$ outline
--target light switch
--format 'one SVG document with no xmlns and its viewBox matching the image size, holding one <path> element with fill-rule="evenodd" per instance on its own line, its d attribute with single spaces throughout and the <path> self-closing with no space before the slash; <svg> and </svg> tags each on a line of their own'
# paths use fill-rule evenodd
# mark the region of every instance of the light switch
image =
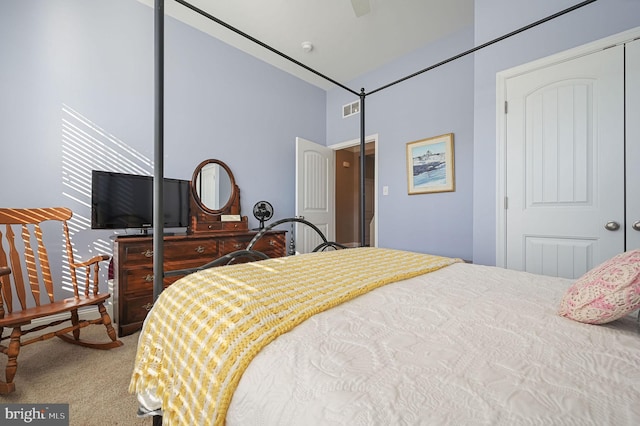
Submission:
<svg viewBox="0 0 640 426">
<path fill-rule="evenodd" d="M 383 186 L 383 195 L 385 195 L 385 196 L 389 194 L 389 187 L 387 186 Z"/>
</svg>

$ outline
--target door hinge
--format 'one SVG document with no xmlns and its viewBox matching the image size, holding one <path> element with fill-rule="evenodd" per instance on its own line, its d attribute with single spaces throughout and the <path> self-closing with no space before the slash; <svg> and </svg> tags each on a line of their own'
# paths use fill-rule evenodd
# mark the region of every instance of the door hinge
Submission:
<svg viewBox="0 0 640 426">
<path fill-rule="evenodd" d="M 508 112 L 508 103 L 506 100 L 504 103 L 504 113 L 507 114 Z"/>
<path fill-rule="evenodd" d="M 506 195 L 504 198 L 504 208 L 505 210 L 508 209 L 508 198 Z"/>
</svg>

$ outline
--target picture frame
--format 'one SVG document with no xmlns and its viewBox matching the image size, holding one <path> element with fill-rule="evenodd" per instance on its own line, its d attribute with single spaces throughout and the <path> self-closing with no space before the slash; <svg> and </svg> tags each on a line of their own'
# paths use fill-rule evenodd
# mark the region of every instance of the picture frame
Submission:
<svg viewBox="0 0 640 426">
<path fill-rule="evenodd" d="M 406 143 L 406 159 L 408 190 L 409 195 L 428 193 L 449 192 L 455 191 L 454 166 L 454 143 L 453 132 L 437 136 Z"/>
</svg>

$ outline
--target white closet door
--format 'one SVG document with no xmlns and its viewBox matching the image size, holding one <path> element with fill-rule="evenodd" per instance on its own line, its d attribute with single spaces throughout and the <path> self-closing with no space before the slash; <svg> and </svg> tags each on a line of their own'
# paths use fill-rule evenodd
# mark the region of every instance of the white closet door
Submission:
<svg viewBox="0 0 640 426">
<path fill-rule="evenodd" d="M 602 261 L 624 250 L 624 121 L 624 50 L 621 45 L 585 56 L 556 64 L 508 79 L 506 89 L 508 106 L 506 140 L 506 189 L 507 199 L 506 222 L 506 267 L 540 274 L 573 278 L 579 276 Z M 604 229 L 609 221 L 621 225 L 619 230 Z"/>
<path fill-rule="evenodd" d="M 627 143 L 626 154 L 626 173 L 627 177 L 626 186 L 626 205 L 627 211 L 626 220 L 627 250 L 640 248 L 640 39 L 626 44 L 626 122 L 627 130 L 626 139 Z"/>
</svg>

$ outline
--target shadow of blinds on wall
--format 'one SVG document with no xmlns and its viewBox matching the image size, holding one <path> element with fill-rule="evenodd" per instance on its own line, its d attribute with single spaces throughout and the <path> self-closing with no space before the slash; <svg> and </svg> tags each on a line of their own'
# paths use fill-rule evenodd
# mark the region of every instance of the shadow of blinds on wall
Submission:
<svg viewBox="0 0 640 426">
<path fill-rule="evenodd" d="M 74 216 L 68 224 L 71 238 L 77 245 L 74 249 L 74 256 L 78 256 L 76 261 L 84 261 L 97 254 L 113 254 L 111 240 L 92 236 L 88 238 L 74 237 L 74 235 L 91 229 L 91 178 L 92 170 L 103 170 L 124 173 L 147 175 L 153 175 L 153 161 L 149 158 L 69 105 L 62 104 L 61 119 L 61 173 L 63 192 L 63 197 L 68 200 L 67 206 L 73 210 Z M 65 263 L 63 287 L 64 291 L 73 291 L 69 277 L 69 266 Z M 60 242 L 64 251 L 64 241 Z M 81 253 L 88 257 L 82 259 Z"/>
</svg>

